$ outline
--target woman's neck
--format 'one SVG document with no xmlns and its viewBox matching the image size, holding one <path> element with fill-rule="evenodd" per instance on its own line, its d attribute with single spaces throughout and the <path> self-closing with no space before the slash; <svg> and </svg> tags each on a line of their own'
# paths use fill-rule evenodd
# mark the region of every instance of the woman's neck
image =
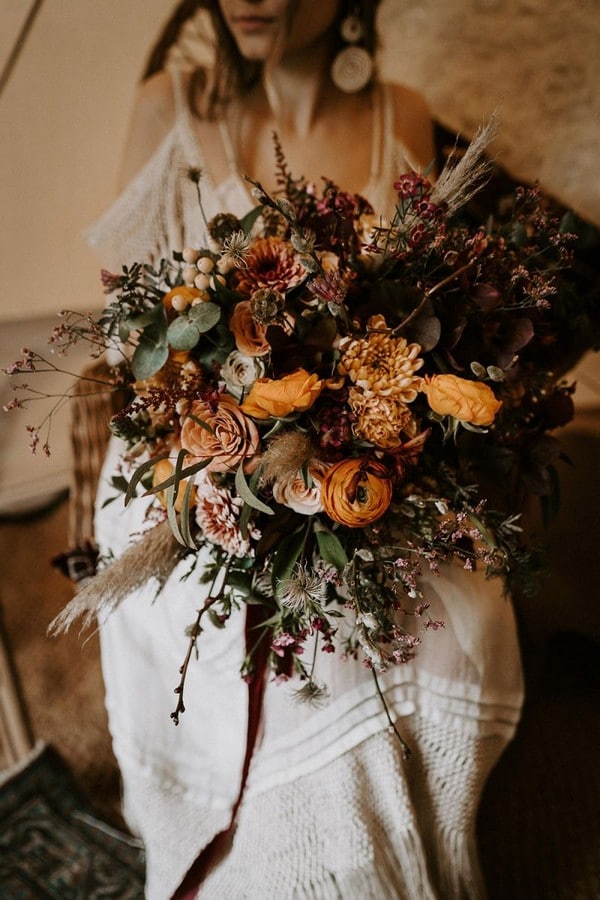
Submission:
<svg viewBox="0 0 600 900">
<path fill-rule="evenodd" d="M 316 120 L 324 107 L 330 102 L 333 88 L 329 77 L 328 64 L 330 55 L 328 42 L 323 41 L 317 45 L 313 46 L 310 53 L 287 54 L 285 58 L 274 63 L 265 65 L 261 86 L 264 98 L 271 114 L 281 131 L 302 139 L 308 138 Z"/>
</svg>

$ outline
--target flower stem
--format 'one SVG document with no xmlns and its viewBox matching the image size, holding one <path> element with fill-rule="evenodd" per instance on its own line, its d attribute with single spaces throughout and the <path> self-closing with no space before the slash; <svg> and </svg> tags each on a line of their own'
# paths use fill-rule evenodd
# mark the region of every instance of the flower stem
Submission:
<svg viewBox="0 0 600 900">
<path fill-rule="evenodd" d="M 403 739 L 391 717 L 388 705 L 382 692 L 376 670 L 373 668 L 371 669 L 377 691 L 391 729 L 401 745 L 403 758 L 406 760 L 410 758 L 411 750 L 407 743 Z"/>
<path fill-rule="evenodd" d="M 178 697 L 176 708 L 170 715 L 175 725 L 179 724 L 180 715 L 185 711 L 184 696 L 184 689 L 192 653 L 197 644 L 198 638 L 202 632 L 201 621 L 204 614 L 222 598 L 224 589 L 226 585 L 230 562 L 227 562 L 215 575 L 207 598 L 204 604 L 198 611 L 197 617 L 192 627 L 188 646 L 184 660 L 180 668 L 181 677 L 178 685 L 174 690 Z M 223 573 L 221 586 L 216 595 L 212 596 L 213 591 L 222 571 Z"/>
</svg>

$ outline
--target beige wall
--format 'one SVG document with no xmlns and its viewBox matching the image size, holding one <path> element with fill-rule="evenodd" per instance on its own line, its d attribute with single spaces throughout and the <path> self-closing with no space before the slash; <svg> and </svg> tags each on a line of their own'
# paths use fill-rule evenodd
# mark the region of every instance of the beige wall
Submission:
<svg viewBox="0 0 600 900">
<path fill-rule="evenodd" d="M 51 312 L 67 306 L 83 309 L 101 306 L 102 296 L 98 279 L 98 261 L 82 239 L 82 230 L 107 206 L 114 193 L 114 181 L 134 89 L 147 49 L 171 5 L 162 0 L 54 0 L 43 5 L 0 104 L 0 194 L 2 205 L 0 224 L 0 319 L 17 319 Z M 30 3 L 9 0 L 0 40 L 0 51 L 5 54 Z"/>
</svg>

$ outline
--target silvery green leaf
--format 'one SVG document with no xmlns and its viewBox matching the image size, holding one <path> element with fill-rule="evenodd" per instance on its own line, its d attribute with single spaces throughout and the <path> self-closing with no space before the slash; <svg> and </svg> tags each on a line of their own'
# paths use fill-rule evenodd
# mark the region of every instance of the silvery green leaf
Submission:
<svg viewBox="0 0 600 900">
<path fill-rule="evenodd" d="M 200 330 L 193 321 L 186 316 L 178 316 L 170 325 L 167 331 L 167 340 L 172 348 L 179 351 L 187 351 L 193 349 L 198 343 L 200 339 Z"/>
<path fill-rule="evenodd" d="M 211 302 L 205 302 L 196 304 L 189 309 L 189 319 L 201 333 L 207 332 L 217 324 L 221 317 L 221 309 L 219 305 Z"/>
<path fill-rule="evenodd" d="M 137 380 L 146 380 L 156 373 L 166 362 L 168 358 L 168 346 L 166 342 L 155 342 L 149 339 L 146 340 L 142 339 L 134 352 L 131 362 L 132 372 Z"/>
</svg>

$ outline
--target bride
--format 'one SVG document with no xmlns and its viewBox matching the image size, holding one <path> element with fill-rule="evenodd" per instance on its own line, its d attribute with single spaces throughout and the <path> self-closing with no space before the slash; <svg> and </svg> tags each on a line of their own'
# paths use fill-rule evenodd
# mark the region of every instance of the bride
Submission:
<svg viewBox="0 0 600 900">
<path fill-rule="evenodd" d="M 188 676 L 186 711 L 177 729 L 170 721 L 178 672 L 186 647 L 185 631 L 205 597 L 201 557 L 189 578 L 178 568 L 156 599 L 151 586 L 131 595 L 101 626 L 102 660 L 111 733 L 122 775 L 124 813 L 131 829 L 143 838 L 147 857 L 147 898 L 154 900 L 171 897 L 234 898 L 343 898 L 347 900 L 482 898 L 474 834 L 477 805 L 487 775 L 514 731 L 522 702 L 520 661 L 511 604 L 502 598 L 499 584 L 450 566 L 427 585 L 433 618 L 445 621 L 444 629 L 427 637 L 416 660 L 380 677 L 386 703 L 413 753 L 405 761 L 369 674 L 360 664 L 326 653 L 318 671 L 331 693 L 329 705 L 317 711 L 289 703 L 290 686 L 267 683 L 259 723 L 238 670 L 244 655 L 244 612 L 234 615 L 224 630 L 207 628 Z M 242 217 L 253 205 L 243 174 L 274 188 L 273 131 L 277 133 L 291 171 L 317 183 L 322 176 L 366 197 L 379 212 L 391 212 L 393 183 L 404 170 L 428 168 L 433 158 L 430 117 L 422 98 L 407 87 L 380 83 L 373 65 L 377 0 L 208 0 L 180 4 L 155 49 L 136 103 L 123 164 L 121 195 L 89 235 L 106 265 L 115 269 L 128 262 L 157 260 L 185 247 L 203 246 L 206 236 L 195 184 L 186 176 L 190 169 L 201 173 L 199 186 L 206 218 L 225 211 Z M 113 437 L 104 467 L 97 504 L 96 537 L 102 556 L 120 555 L 145 527 L 148 499 L 106 503 L 115 494 L 110 480 L 119 467 L 123 446 Z M 166 66 L 168 50 L 186 21 L 202 8 L 209 13 L 216 36 L 216 58 L 212 68 L 187 71 Z"/>
</svg>

